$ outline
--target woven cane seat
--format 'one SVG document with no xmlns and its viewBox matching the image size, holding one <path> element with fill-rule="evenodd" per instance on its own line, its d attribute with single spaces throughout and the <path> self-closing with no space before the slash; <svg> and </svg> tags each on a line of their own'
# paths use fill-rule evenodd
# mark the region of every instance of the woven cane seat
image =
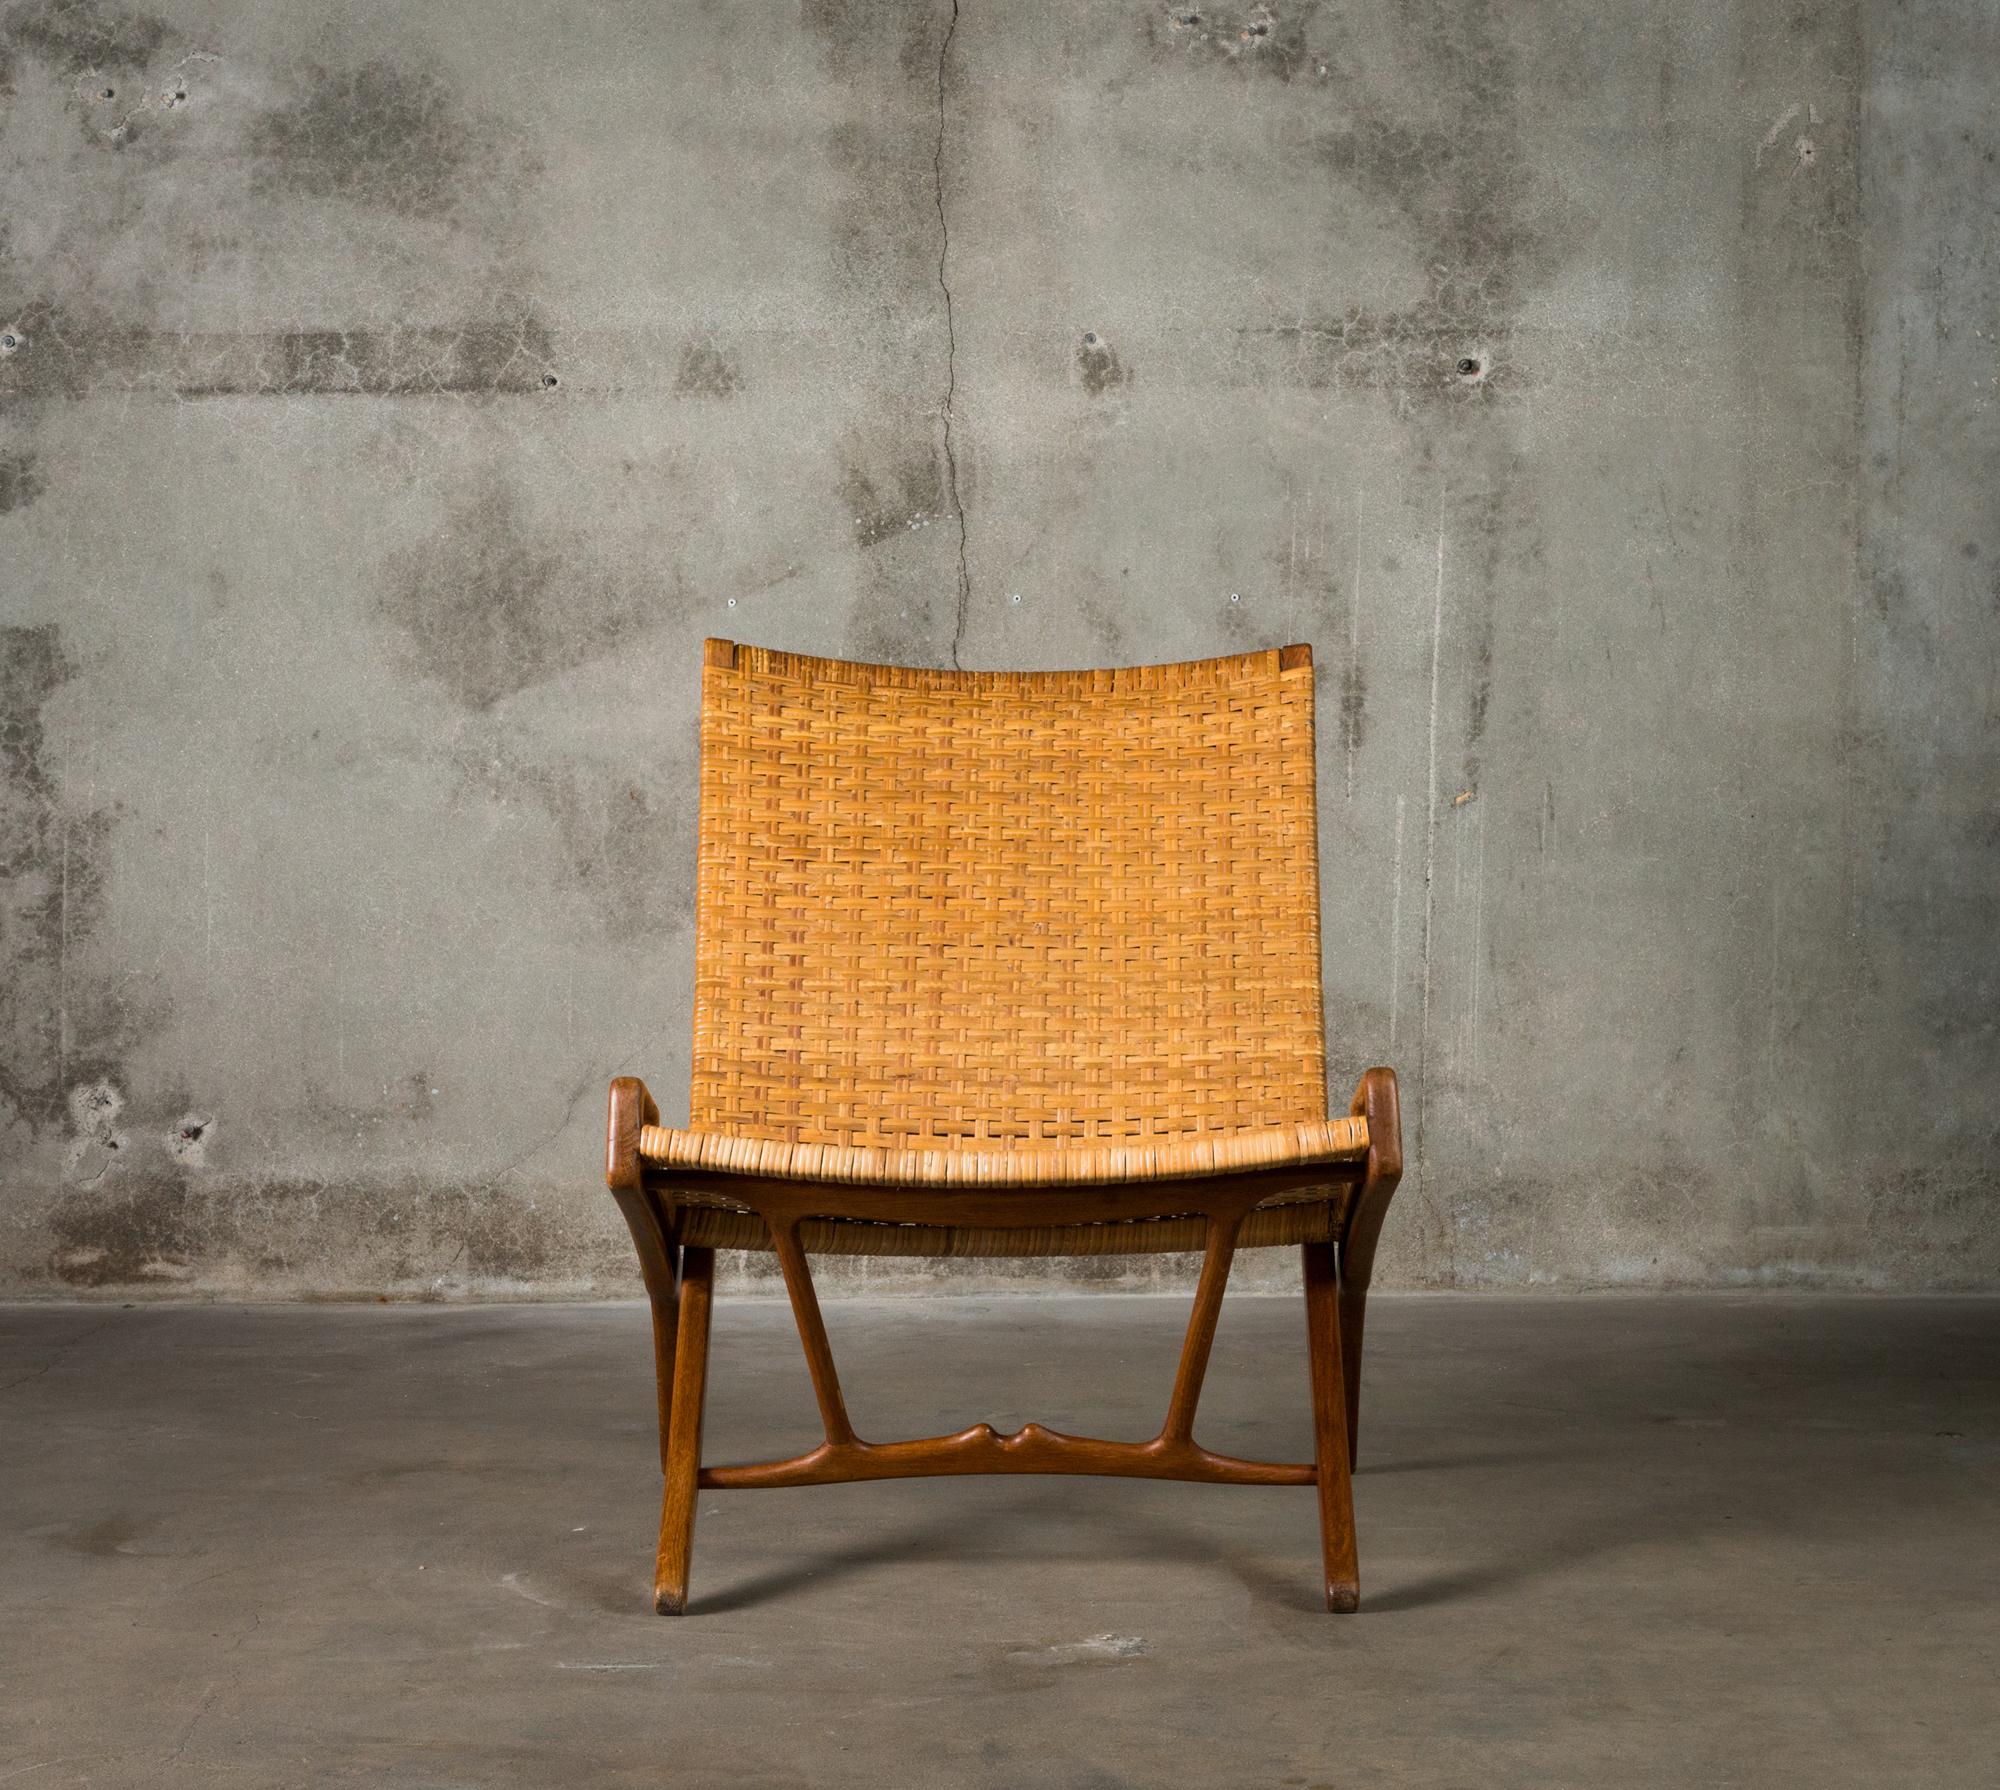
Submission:
<svg viewBox="0 0 2000 1790">
<path fill-rule="evenodd" d="M 1332 1241 L 1369 1144 L 1365 1119 L 1327 1117 L 1321 996 L 1312 665 L 1303 646 L 1176 665 L 1093 672 L 991 673 L 884 668 L 709 641 L 702 688 L 695 1017 L 690 1126 L 645 1126 L 638 1143 L 648 1180 L 677 1206 L 685 1244 L 768 1248 L 765 1224 L 728 1195 L 729 1178 L 920 1189 L 1019 1188 L 1021 1221 L 1002 1226 L 812 1220 L 801 1233 L 809 1251 L 935 1255 L 1115 1253 L 1201 1247 L 1203 1221 L 1175 1204 L 1175 1184 L 1269 1168 L 1326 1165 L 1325 1182 L 1293 1183 L 1246 1218 L 1238 1245 Z M 1036 1225 L 1033 1189 L 1158 1182 L 1158 1215 L 1109 1223 Z"/>
</svg>

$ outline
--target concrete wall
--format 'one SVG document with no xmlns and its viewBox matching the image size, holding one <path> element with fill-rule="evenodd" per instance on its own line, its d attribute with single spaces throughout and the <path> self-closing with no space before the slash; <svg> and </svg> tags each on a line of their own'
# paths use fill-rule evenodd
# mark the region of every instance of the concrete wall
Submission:
<svg viewBox="0 0 2000 1790">
<path fill-rule="evenodd" d="M 597 1178 L 604 1080 L 643 1072 L 673 1117 L 687 1077 L 695 669 L 705 633 L 825 653 L 973 667 L 1138 663 L 1309 639 L 1320 664 L 1328 994 L 1338 1083 L 1378 1059 L 1404 1073 L 1412 1169 L 1388 1229 L 1382 1273 L 1401 1285 L 1992 1285 L 2000 1276 L 1995 1190 L 2000 569 L 1994 114 L 2000 35 L 1991 7 L 1365 0 L 1213 8 L 1203 0 L 812 0 L 799 4 L 111 5 L 25 0 L 0 16 L 0 602 L 5 626 L 0 1277 L 25 1292 L 632 1291 L 628 1246 Z M 1158 1269 L 1098 1264 L 1093 1282 L 1153 1285 Z"/>
</svg>

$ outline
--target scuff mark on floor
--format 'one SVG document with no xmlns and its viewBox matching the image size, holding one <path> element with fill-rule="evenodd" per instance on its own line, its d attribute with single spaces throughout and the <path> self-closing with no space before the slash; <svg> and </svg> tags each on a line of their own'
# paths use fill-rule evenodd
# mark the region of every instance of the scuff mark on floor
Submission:
<svg viewBox="0 0 2000 1790">
<path fill-rule="evenodd" d="M 1106 1633 L 1071 1642 L 1059 1643 L 1037 1648 L 1018 1648 L 1009 1651 L 1006 1657 L 1010 1662 L 1042 1666 L 1115 1663 L 1147 1655 L 1152 1651 L 1144 1637 Z"/>
</svg>

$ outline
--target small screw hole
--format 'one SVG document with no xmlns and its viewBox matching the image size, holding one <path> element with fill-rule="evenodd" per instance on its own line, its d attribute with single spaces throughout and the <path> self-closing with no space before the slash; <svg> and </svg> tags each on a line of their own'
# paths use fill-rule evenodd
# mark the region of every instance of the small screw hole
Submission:
<svg viewBox="0 0 2000 1790">
<path fill-rule="evenodd" d="M 115 89 L 109 86 L 105 86 L 100 90 L 99 97 L 105 100 L 109 100 L 115 98 Z"/>
<path fill-rule="evenodd" d="M 545 373 L 542 377 L 541 384 L 544 389 L 555 389 L 559 383 L 558 376 L 552 373 Z"/>
<path fill-rule="evenodd" d="M 1481 370 L 1481 363 L 1476 358 L 1466 357 L 1457 360 L 1456 371 L 1460 376 L 1469 378 L 1477 376 Z"/>
</svg>

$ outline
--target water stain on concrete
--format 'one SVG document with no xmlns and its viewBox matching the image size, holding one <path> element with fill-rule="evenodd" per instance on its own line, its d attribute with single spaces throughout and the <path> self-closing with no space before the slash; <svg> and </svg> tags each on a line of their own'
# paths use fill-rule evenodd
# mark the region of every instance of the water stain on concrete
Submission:
<svg viewBox="0 0 2000 1790">
<path fill-rule="evenodd" d="M 401 634 L 408 661 L 419 674 L 437 682 L 465 707 L 480 711 L 515 693 L 613 650 L 621 630 L 644 612 L 637 590 L 605 566 L 581 534 L 537 519 L 516 486 L 496 475 L 450 503 L 437 534 L 392 556 L 377 609 Z"/>
<path fill-rule="evenodd" d="M 0 515 L 26 509 L 41 495 L 45 487 L 37 468 L 37 456 L 31 451 L 0 452 Z"/>
<path fill-rule="evenodd" d="M 441 1288 L 530 1281 L 553 1275 L 625 1285 L 629 1246 L 590 1204 L 550 1199 L 472 1177 L 443 1181 L 400 1176 L 389 1182 L 348 1176 L 326 1180 L 197 1177 L 156 1157 L 153 1166 L 119 1173 L 116 1182 L 67 1194 L 49 1213 L 46 1271 L 51 1281 L 79 1290 L 259 1284 L 298 1292 L 391 1291 L 435 1296 Z M 351 1281 L 325 1282 L 324 1266 L 331 1258 Z"/>
<path fill-rule="evenodd" d="M 830 179 L 827 275 L 835 302 L 855 315 L 897 321 L 899 327 L 865 329 L 845 346 L 846 372 L 871 399 L 836 452 L 831 483 L 856 546 L 873 549 L 859 569 L 855 618 L 845 650 L 855 657 L 909 663 L 948 661 L 957 627 L 960 594 L 958 505 L 970 498 L 973 455 L 958 433 L 949 465 L 939 430 L 954 377 L 948 291 L 950 209 L 964 133 L 963 57 L 954 51 L 956 11 L 946 0 L 807 0 L 802 12 L 836 102 L 827 125 L 824 162 Z"/>
<path fill-rule="evenodd" d="M 606 938 L 623 944 L 663 938 L 687 928 L 693 913 L 694 806 L 665 793 L 676 778 L 690 779 L 692 767 L 642 767 L 632 762 L 613 764 L 571 759 L 547 764 L 533 762 L 508 741 L 487 740 L 462 756 L 457 764 L 464 787 L 501 804 L 533 803 L 552 822 L 566 871 L 565 888 L 583 902 Z"/>
<path fill-rule="evenodd" d="M 952 10 L 931 0 L 806 0 L 802 21 L 821 46 L 824 66 L 849 103 L 835 111 L 827 136 L 827 162 L 838 179 L 832 236 L 836 265 L 842 281 L 906 304 L 921 289 L 936 292 L 941 233 L 939 211 L 940 97 L 949 108 L 958 80 L 944 51 Z"/>
<path fill-rule="evenodd" d="M 1401 0 L 1396 41 L 1403 51 L 1402 91 L 1426 97 L 1421 118 L 1411 115 L 1327 58 L 1310 57 L 1316 91 L 1304 97 L 1335 116 L 1305 133 L 1304 156 L 1334 186 L 1400 214 L 1425 281 L 1422 297 L 1403 307 L 1350 306 L 1339 313 L 1276 326 L 1244 326 L 1237 338 L 1262 380 L 1383 390 L 1404 405 L 1483 406 L 1519 386 L 1524 375 L 1507 350 L 1529 286 L 1557 266 L 1576 235 L 1521 147 L 1521 76 L 1505 11 L 1485 1 Z"/>
<path fill-rule="evenodd" d="M 0 13 L 0 90 L 11 90 L 17 58 L 32 55 L 73 81 L 88 75 L 101 77 L 100 86 L 112 86 L 111 101 L 120 97 L 114 89 L 119 78 L 132 78 L 144 70 L 171 38 L 171 28 L 159 16 L 83 0 L 27 0 Z"/>
<path fill-rule="evenodd" d="M 1358 659 L 1351 659 L 1343 669 L 1341 676 L 1339 714 L 1343 750 L 1349 754 L 1357 753 L 1365 742 L 1367 728 L 1367 704 L 1368 686 L 1365 668 Z"/>
<path fill-rule="evenodd" d="M 64 1125 L 73 1088 L 110 1075 L 143 1022 L 143 1007 L 79 968 L 77 962 L 105 917 L 112 812 L 75 809 L 68 801 L 43 714 L 48 703 L 78 672 L 54 624 L 0 628 L 0 905 L 0 1100 L 14 1119 L 38 1131 Z"/>
<path fill-rule="evenodd" d="M 1095 330 L 1083 332 L 1075 357 L 1079 376 L 1086 392 L 1095 399 L 1129 382 L 1131 377 L 1113 346 Z"/>
<path fill-rule="evenodd" d="M 308 70 L 301 90 L 287 104 L 264 111 L 248 128 L 245 145 L 258 163 L 255 186 L 261 192 L 287 198 L 337 200 L 422 220 L 449 220 L 481 178 L 507 163 L 514 147 L 500 127 L 467 111 L 443 76 L 430 69 L 375 60 L 352 67 L 316 66 Z"/>
<path fill-rule="evenodd" d="M 175 397 L 334 395 L 547 394 L 559 380 L 555 328 L 531 295 L 537 276 L 523 254 L 529 194 L 541 165 L 530 136 L 513 123 L 470 106 L 434 66 L 376 60 L 349 67 L 309 65 L 289 100 L 257 109 L 255 101 L 283 83 L 248 59 L 191 49 L 159 20 L 85 4 L 38 4 L 0 15 L 0 53 L 13 78 L 74 87 L 91 135 L 130 154 L 87 167 L 57 155 L 40 135 L 9 147 L 26 158 L 20 175 L 68 192 L 70 224 L 1 242 L 0 396 L 29 401 L 22 420 L 35 422 L 40 400 L 82 397 L 95 390 Z M 388 283 L 407 276 L 428 287 L 441 254 L 465 269 L 462 291 L 418 320 L 262 330 L 164 328 L 157 319 L 162 285 L 218 249 L 245 250 L 265 220 L 308 216 L 323 202 L 318 220 L 332 250 L 378 263 Z M 184 192 L 156 171 L 170 140 L 198 177 L 235 193 L 240 217 L 189 217 Z M 213 65 L 228 69 L 231 85 L 207 95 Z"/>
<path fill-rule="evenodd" d="M 231 333 L 195 333 L 166 338 L 147 335 L 127 358 L 122 382 L 128 387 L 165 389 L 182 398 L 310 396 L 410 397 L 552 392 L 558 348 L 554 326 L 531 300 L 500 298 L 489 313 L 449 324 Z"/>
<path fill-rule="evenodd" d="M 183 57 L 168 69 L 160 66 L 180 45 L 176 30 L 158 15 L 80 0 L 30 0 L 0 15 L 0 92 L 19 92 L 22 67 L 35 62 L 65 94 L 66 109 L 77 121 L 84 141 L 98 150 L 152 164 L 170 159 L 178 147 L 176 130 L 159 128 L 182 114 L 190 97 L 187 65 L 203 57 Z"/>
<path fill-rule="evenodd" d="M 723 398 L 732 397 L 742 386 L 741 376 L 733 364 L 718 346 L 711 342 L 690 343 L 682 352 L 676 374 L 674 388 L 681 396 Z"/>
<path fill-rule="evenodd" d="M 865 460 L 858 451 L 843 451 L 840 462 L 840 498 L 850 516 L 856 546 L 867 549 L 943 520 L 950 508 L 944 466 L 927 447 L 889 457 L 885 465 L 880 458 Z"/>
<path fill-rule="evenodd" d="M 0 320 L 0 397 L 28 405 L 27 420 L 34 420 L 43 400 L 77 398 L 85 394 L 94 378 L 116 375 L 127 356 L 127 339 L 107 319 L 45 299 L 33 299 Z"/>
<path fill-rule="evenodd" d="M 168 1174 L 147 1176 L 124 1192 L 81 1191 L 68 1195 L 51 1210 L 48 1223 L 52 1245 L 48 1264 L 55 1278 L 75 1288 L 141 1282 L 171 1283 L 187 1278 L 194 1261 L 196 1237 L 192 1195 L 185 1181 Z"/>
</svg>

